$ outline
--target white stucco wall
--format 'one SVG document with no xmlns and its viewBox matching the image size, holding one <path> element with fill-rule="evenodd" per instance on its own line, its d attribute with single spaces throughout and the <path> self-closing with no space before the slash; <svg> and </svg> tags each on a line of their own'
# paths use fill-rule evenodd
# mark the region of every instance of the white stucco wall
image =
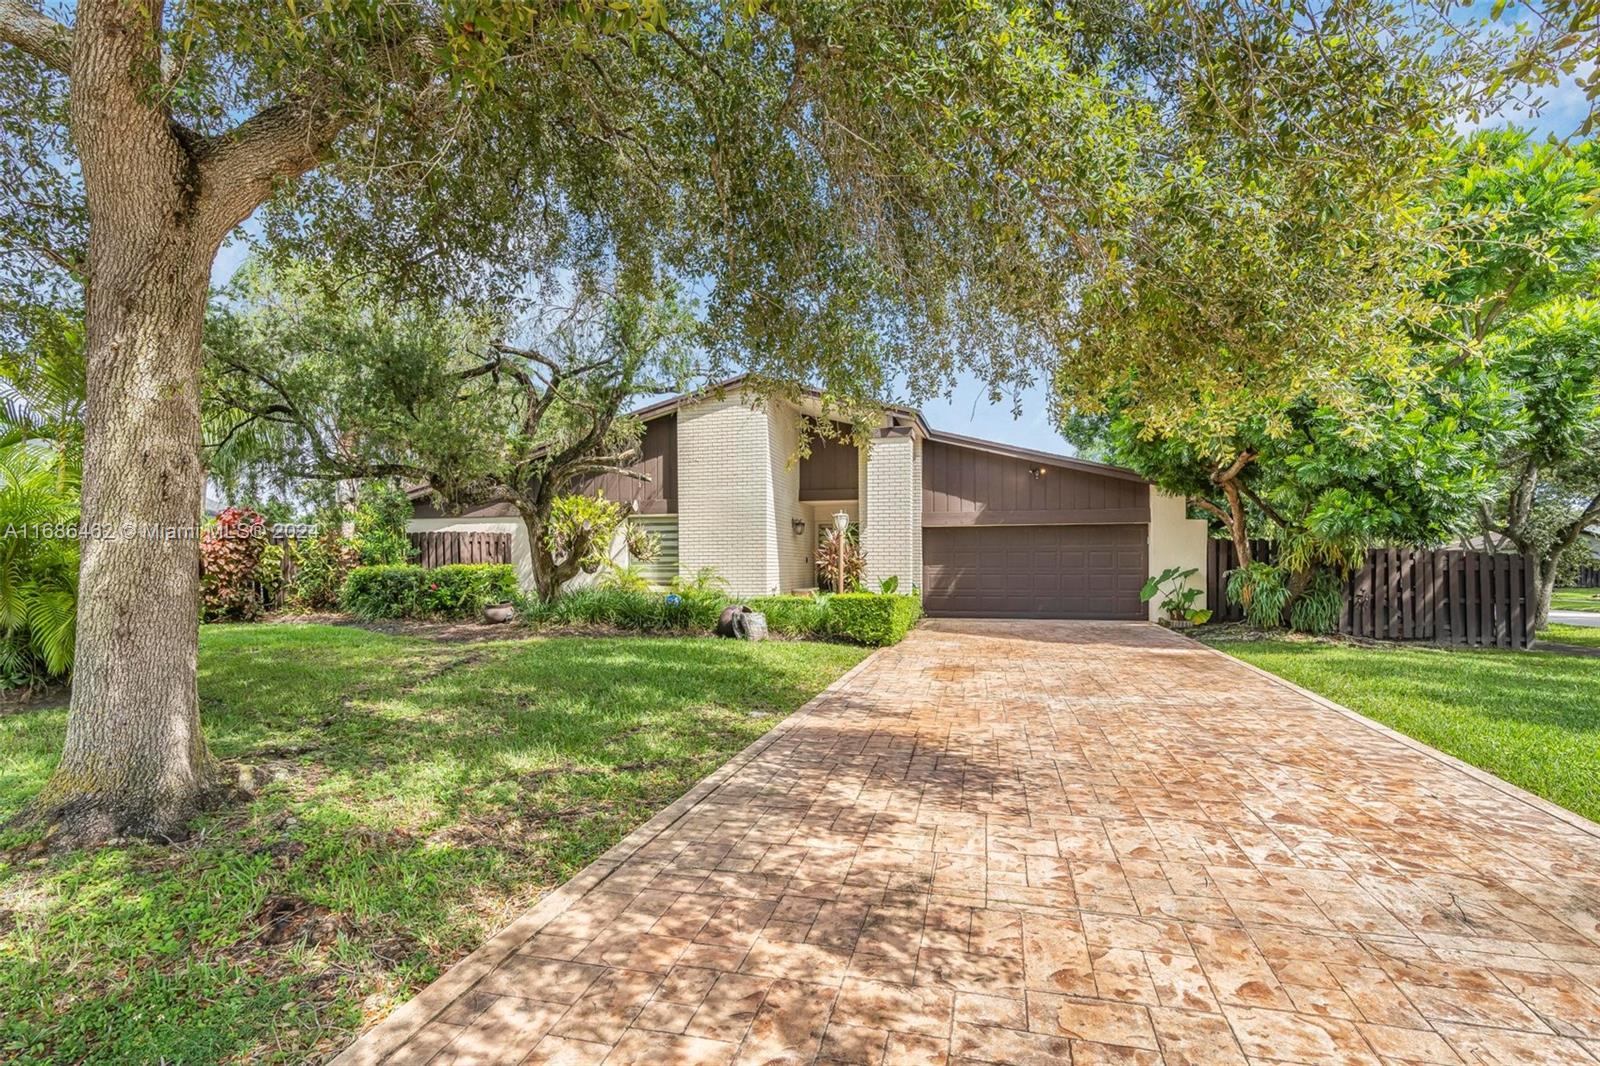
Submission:
<svg viewBox="0 0 1600 1066">
<path fill-rule="evenodd" d="M 1203 520 L 1186 518 L 1187 504 L 1185 498 L 1164 493 L 1152 485 L 1150 489 L 1150 511 L 1148 561 L 1152 576 L 1170 567 L 1193 568 L 1197 571 L 1187 582 L 1192 587 L 1205 588 L 1206 572 L 1207 523 Z M 1149 616 L 1152 621 L 1160 618 L 1159 597 L 1149 602 Z M 1216 609 L 1219 605 L 1207 604 L 1203 594 L 1196 606 Z"/>
<path fill-rule="evenodd" d="M 530 546 L 525 526 L 520 519 L 507 517 L 489 518 L 461 518 L 412 518 L 407 525 L 408 532 L 442 531 L 447 532 L 503 532 L 512 534 L 512 561 L 520 587 L 530 594 L 534 589 L 533 567 Z M 625 536 L 619 533 L 614 539 L 607 556 L 612 560 L 621 563 L 627 560 Z M 600 575 L 580 574 L 563 586 L 569 590 L 598 582 Z"/>
<path fill-rule="evenodd" d="M 457 532 L 512 533 L 512 563 L 515 568 L 519 584 L 525 591 L 533 588 L 533 565 L 525 526 L 520 519 L 511 517 L 485 518 L 414 518 L 407 522 L 407 532 Z"/>
</svg>

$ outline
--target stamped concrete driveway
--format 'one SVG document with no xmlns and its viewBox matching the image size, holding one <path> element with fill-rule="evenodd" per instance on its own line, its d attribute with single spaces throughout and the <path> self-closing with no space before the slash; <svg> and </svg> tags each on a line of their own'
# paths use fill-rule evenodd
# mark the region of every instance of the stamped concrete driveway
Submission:
<svg viewBox="0 0 1600 1066">
<path fill-rule="evenodd" d="M 928 622 L 900 646 L 880 653 L 596 863 L 348 1050 L 341 1061 L 415 1063 L 885 1063 L 1596 1062 L 1600 1051 L 1600 829 L 1159 628 L 1138 623 Z"/>
</svg>

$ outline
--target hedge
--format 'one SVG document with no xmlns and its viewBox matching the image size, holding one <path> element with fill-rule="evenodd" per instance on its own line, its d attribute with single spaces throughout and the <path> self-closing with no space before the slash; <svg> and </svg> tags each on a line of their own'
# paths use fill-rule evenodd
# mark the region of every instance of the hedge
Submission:
<svg viewBox="0 0 1600 1066">
<path fill-rule="evenodd" d="M 823 598 L 791 595 L 775 595 L 751 598 L 743 602 L 753 610 L 765 614 L 769 632 L 787 636 L 824 636 L 828 634 L 827 600 Z"/>
<path fill-rule="evenodd" d="M 534 626 L 603 625 L 631 631 L 710 633 L 724 608 L 738 601 L 765 615 L 770 633 L 795 637 L 835 637 L 869 645 L 897 644 L 922 614 L 919 597 L 860 593 L 814 597 L 779 595 L 735 600 L 711 590 L 684 590 L 669 594 L 609 587 L 588 587 L 567 592 L 548 604 L 529 602 L 522 606 L 523 619 Z"/>
<path fill-rule="evenodd" d="M 450 564 L 426 571 L 418 595 L 418 606 L 423 614 L 458 618 L 475 616 L 487 605 L 511 602 L 517 597 L 519 590 L 514 568 L 508 564 Z"/>
<path fill-rule="evenodd" d="M 356 567 L 346 577 L 340 595 L 341 607 L 350 613 L 367 620 L 438 617 L 461 618 L 474 616 L 487 604 L 511 601 L 518 593 L 514 569 L 509 564 L 455 564 L 429 570 L 413 565 L 380 565 Z"/>
<path fill-rule="evenodd" d="M 345 611 L 367 620 L 401 618 L 415 615 L 421 579 L 426 572 L 422 567 L 401 564 L 354 567 L 346 577 L 340 593 L 340 604 Z"/>
<path fill-rule="evenodd" d="M 520 612 L 525 622 L 540 626 L 602 625 L 639 632 L 709 632 L 713 630 L 722 611 L 731 601 L 713 590 L 688 590 L 668 596 L 657 592 L 611 587 L 590 586 L 565 592 L 549 604 L 529 600 L 521 605 Z"/>
<path fill-rule="evenodd" d="M 898 644 L 921 616 L 922 608 L 919 596 L 872 593 L 841 593 L 828 597 L 827 608 L 831 630 L 836 634 L 861 644 L 880 646 Z"/>
</svg>

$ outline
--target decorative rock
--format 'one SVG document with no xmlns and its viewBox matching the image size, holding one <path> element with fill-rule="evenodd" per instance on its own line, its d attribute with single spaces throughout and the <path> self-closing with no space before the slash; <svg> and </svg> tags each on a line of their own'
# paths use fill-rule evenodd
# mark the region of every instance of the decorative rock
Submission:
<svg viewBox="0 0 1600 1066">
<path fill-rule="evenodd" d="M 753 611 L 746 605 L 733 605 L 724 609 L 716 627 L 716 634 L 721 637 L 757 641 L 766 639 L 768 630 L 764 614 Z"/>
</svg>

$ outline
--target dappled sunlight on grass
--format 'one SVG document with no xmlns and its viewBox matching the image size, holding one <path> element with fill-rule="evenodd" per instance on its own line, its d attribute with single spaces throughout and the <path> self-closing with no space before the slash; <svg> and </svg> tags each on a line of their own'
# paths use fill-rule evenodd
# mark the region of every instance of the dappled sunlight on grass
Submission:
<svg viewBox="0 0 1600 1066">
<path fill-rule="evenodd" d="M 385 1010 L 418 989 L 550 887 L 569 876 L 866 655 L 865 649 L 828 644 L 627 638 L 550 638 L 447 644 L 325 625 L 210 626 L 203 630 L 200 681 L 206 734 L 219 758 L 250 764 L 268 781 L 250 802 L 203 818 L 194 839 L 170 849 L 143 846 L 44 856 L 21 831 L 0 832 L 0 1059 L 16 1060 L 304 1062 L 339 1047 L 360 1025 L 365 1011 Z M 0 819 L 15 811 L 48 775 L 61 745 L 65 710 L 53 707 L 0 717 Z"/>
</svg>

